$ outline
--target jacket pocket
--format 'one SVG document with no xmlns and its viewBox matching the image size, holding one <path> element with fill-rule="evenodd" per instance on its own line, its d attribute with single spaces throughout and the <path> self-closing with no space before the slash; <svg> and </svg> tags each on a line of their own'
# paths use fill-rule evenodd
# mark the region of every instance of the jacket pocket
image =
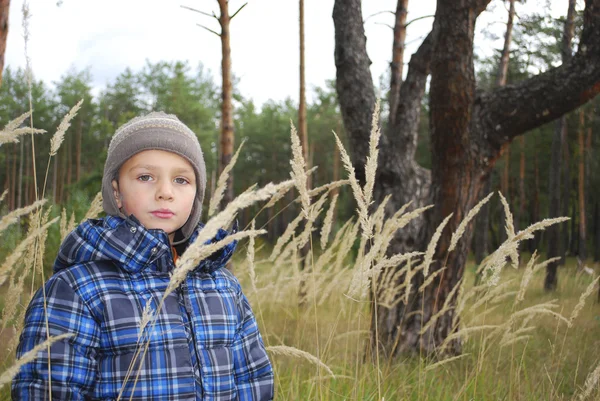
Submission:
<svg viewBox="0 0 600 401">
<path fill-rule="evenodd" d="M 205 397 L 209 399 L 230 400 L 237 400 L 237 391 L 235 382 L 232 351 L 230 347 L 213 347 L 215 348 L 199 349 L 201 359 L 202 383 Z"/>
</svg>

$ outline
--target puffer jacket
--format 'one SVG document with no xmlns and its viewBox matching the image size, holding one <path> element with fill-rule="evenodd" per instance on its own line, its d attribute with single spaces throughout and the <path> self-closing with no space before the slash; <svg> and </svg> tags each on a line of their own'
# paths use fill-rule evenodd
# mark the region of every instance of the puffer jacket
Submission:
<svg viewBox="0 0 600 401">
<path fill-rule="evenodd" d="M 155 314 L 174 268 L 173 257 L 168 238 L 163 230 L 147 230 L 133 217 L 126 219 L 110 216 L 106 218 L 86 221 L 68 235 L 62 244 L 54 266 L 55 274 L 45 283 L 46 307 L 42 289 L 37 292 L 28 307 L 17 353 L 18 358 L 47 338 L 45 312 L 46 308 L 50 336 L 73 332 L 73 337 L 52 344 L 50 351 L 52 400 L 116 400 L 123 386 L 122 400 L 268 400 L 273 398 L 273 372 L 253 314 L 237 280 L 224 266 L 234 251 L 236 244 L 232 243 L 200 263 L 186 278 L 177 290 L 167 296 L 155 319 L 142 330 L 140 326 L 144 310 Z M 48 400 L 48 354 L 43 350 L 33 362 L 24 365 L 11 384 L 13 400 Z M 222 229 L 213 241 L 220 240 L 229 234 Z M 197 236 L 197 231 L 188 242 L 193 242 Z"/>
</svg>

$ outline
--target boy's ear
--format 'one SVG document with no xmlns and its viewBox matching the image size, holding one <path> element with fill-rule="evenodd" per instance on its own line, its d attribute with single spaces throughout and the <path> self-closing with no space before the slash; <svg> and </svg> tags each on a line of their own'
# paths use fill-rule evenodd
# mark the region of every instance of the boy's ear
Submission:
<svg viewBox="0 0 600 401">
<path fill-rule="evenodd" d="M 122 207 L 121 196 L 120 194 L 117 180 L 112 180 L 113 193 L 116 200 L 117 205 L 120 210 Z"/>
</svg>

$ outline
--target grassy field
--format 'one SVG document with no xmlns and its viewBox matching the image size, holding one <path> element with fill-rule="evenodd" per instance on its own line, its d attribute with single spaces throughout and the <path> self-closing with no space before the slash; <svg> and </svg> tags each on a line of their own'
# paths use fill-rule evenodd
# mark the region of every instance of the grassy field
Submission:
<svg viewBox="0 0 600 401">
<path fill-rule="evenodd" d="M 571 326 L 552 316 L 534 316 L 530 324 L 536 328 L 526 333 L 529 337 L 502 347 L 497 336 L 485 342 L 489 330 L 476 330 L 464 338 L 464 355 L 460 358 L 434 367 L 436 361 L 413 356 L 382 363 L 378 366 L 364 356 L 369 336 L 369 306 L 346 297 L 351 273 L 327 277 L 327 273 L 306 275 L 307 286 L 322 281 L 322 289 L 334 278 L 338 281 L 326 298 L 322 291 L 308 291 L 308 299 L 301 307 L 298 302 L 299 272 L 293 265 L 277 266 L 256 258 L 257 292 L 253 290 L 249 278 L 248 264 L 244 257 L 244 243 L 237 251 L 235 270 L 253 307 L 267 347 L 286 345 L 310 353 L 327 366 L 320 365 L 302 356 L 272 353 L 271 357 L 276 373 L 277 400 L 526 400 L 577 400 L 589 372 L 593 371 L 600 361 L 600 308 L 594 301 L 595 291 Z M 568 259 L 566 266 L 559 269 L 559 290 L 551 295 L 543 291 L 543 270 L 533 276 L 520 309 L 556 300 L 560 306 L 558 312 L 568 318 L 593 278 L 587 274 L 576 275 L 576 260 Z M 514 292 L 518 291 L 529 255 L 523 255 L 521 269 L 503 269 L 500 285 L 509 283 L 500 294 L 476 309 L 465 308 L 462 320 L 466 326 L 500 325 L 508 320 L 513 312 Z M 4 367 L 13 359 L 4 348 L 14 331 L 7 329 L 2 332 L 1 352 Z M 475 266 L 469 262 L 465 279 L 465 294 L 473 287 Z M 9 400 L 8 385 L 1 392 L 0 400 Z M 599 399 L 600 391 L 594 390 L 587 399 Z M 6 290 L 6 285 L 0 288 L 0 305 Z"/>
<path fill-rule="evenodd" d="M 281 267 L 265 266 L 258 274 L 261 279 L 258 293 L 249 292 L 249 297 L 257 315 L 265 341 L 269 346 L 285 344 L 310 352 L 330 368 L 335 376 L 331 376 L 325 369 L 308 361 L 289 356 L 273 355 L 272 359 L 275 367 L 278 400 L 497 400 L 572 400 L 583 386 L 589 372 L 593 371 L 600 360 L 600 307 L 590 299 L 570 328 L 563 322 L 552 316 L 534 316 L 530 325 L 536 328 L 527 333 L 529 337 L 502 347 L 497 337 L 485 342 L 486 330 L 477 330 L 464 339 L 464 357 L 432 368 L 434 362 L 415 356 L 403 358 L 378 366 L 365 358 L 370 318 L 368 306 L 354 301 L 345 296 L 346 284 L 341 281 L 324 304 L 315 306 L 311 301 L 299 308 L 297 300 L 298 280 L 284 280 L 285 275 L 294 276 Z M 543 291 L 543 270 L 535 274 L 520 309 L 558 299 L 560 313 L 568 318 L 592 279 L 589 275 L 575 275 L 575 261 L 569 259 L 567 265 L 560 269 L 559 291 L 549 294 Z M 467 307 L 462 319 L 468 326 L 499 325 L 507 321 L 513 312 L 514 296 L 501 296 L 518 290 L 524 269 L 504 270 L 501 283 L 511 281 L 503 292 L 484 306 L 471 310 Z M 467 269 L 466 290 L 474 284 L 474 267 L 472 262 Z M 274 277 L 279 289 L 274 289 L 268 282 Z M 588 399 L 599 399 L 600 392 L 595 391 Z M 238 272 L 244 282 L 244 273 Z M 247 293 L 250 286 L 245 282 Z"/>
</svg>

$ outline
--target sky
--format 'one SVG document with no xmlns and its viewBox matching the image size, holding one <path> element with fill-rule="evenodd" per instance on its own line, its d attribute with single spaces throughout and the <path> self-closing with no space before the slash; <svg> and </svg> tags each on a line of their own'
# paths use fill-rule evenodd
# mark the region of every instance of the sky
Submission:
<svg viewBox="0 0 600 401">
<path fill-rule="evenodd" d="M 34 76 L 50 85 L 71 69 L 80 70 L 89 67 L 92 75 L 94 92 L 97 93 L 128 67 L 137 72 L 147 62 L 188 60 L 192 68 L 201 63 L 210 70 L 216 82 L 220 83 L 221 46 L 219 37 L 196 25 L 202 24 L 216 31 L 220 29 L 216 20 L 180 7 L 189 6 L 205 12 L 219 14 L 218 3 L 212 0 L 29 0 L 30 11 L 28 52 Z M 299 89 L 299 55 L 298 0 L 247 0 L 248 5 L 231 21 L 231 48 L 233 73 L 239 80 L 239 90 L 244 97 L 251 98 L 259 105 L 271 99 L 279 102 L 288 97 L 297 100 Z M 333 0 L 305 0 L 305 28 L 307 96 L 316 87 L 324 87 L 326 80 L 335 79 L 334 51 Z M 391 58 L 392 30 L 396 0 L 365 0 L 362 5 L 368 53 L 372 62 L 371 69 L 375 83 L 388 69 Z M 25 66 L 22 7 L 25 0 L 12 0 L 10 5 L 9 28 L 5 65 L 14 68 Z M 407 31 L 405 62 L 409 60 L 431 28 L 433 18 L 423 18 L 411 24 Z M 507 11 L 501 1 L 493 0 L 489 10 L 478 21 L 478 27 L 488 26 L 501 34 Z M 435 0 L 411 0 L 409 4 L 408 21 L 435 13 Z M 530 0 L 524 5 L 518 5 L 517 13 L 547 4 L 549 0 Z M 229 0 L 230 14 L 244 4 L 246 0 Z M 558 8 L 558 0 L 552 0 L 554 13 Z"/>
</svg>

